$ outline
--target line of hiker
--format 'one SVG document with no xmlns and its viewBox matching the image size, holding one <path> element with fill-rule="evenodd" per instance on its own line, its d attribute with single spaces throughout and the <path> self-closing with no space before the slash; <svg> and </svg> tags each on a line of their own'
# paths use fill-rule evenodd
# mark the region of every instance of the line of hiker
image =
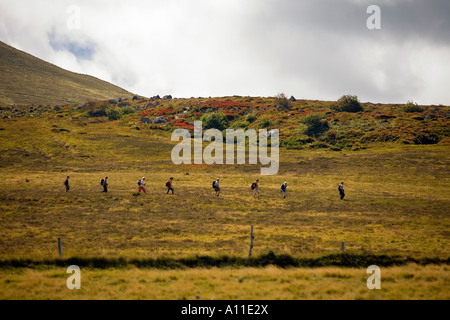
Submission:
<svg viewBox="0 0 450 320">
<path fill-rule="evenodd" d="M 260 198 L 260 192 L 259 179 L 256 179 L 251 185 L 251 189 L 253 192 L 253 198 Z M 220 178 L 217 178 L 212 184 L 216 196 L 219 197 L 221 192 L 220 183 Z M 146 187 L 145 177 L 142 177 L 142 179 L 138 180 L 138 193 L 144 192 L 146 194 L 147 192 L 145 187 Z M 167 190 L 166 194 L 170 193 L 174 194 L 173 182 L 174 178 L 172 176 L 165 184 Z M 102 178 L 100 183 L 103 188 L 103 193 L 108 193 L 108 176 Z M 344 180 L 339 184 L 338 189 L 339 195 L 341 200 L 343 200 L 345 196 L 344 187 Z M 287 189 L 287 183 L 286 181 L 281 185 L 281 189 L 280 191 L 283 199 L 286 198 L 288 194 Z M 70 189 L 69 180 L 70 176 L 67 176 L 63 183 L 65 187 L 67 193 Z"/>
</svg>

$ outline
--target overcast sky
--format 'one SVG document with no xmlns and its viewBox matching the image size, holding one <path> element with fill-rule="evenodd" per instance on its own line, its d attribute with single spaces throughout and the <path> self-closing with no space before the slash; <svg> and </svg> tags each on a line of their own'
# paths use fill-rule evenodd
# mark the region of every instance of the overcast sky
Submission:
<svg viewBox="0 0 450 320">
<path fill-rule="evenodd" d="M 68 70 L 92 75 L 144 96 L 171 94 L 175 97 L 247 95 L 268 97 L 283 92 L 301 99 L 336 100 L 344 94 L 357 95 L 362 102 L 402 103 L 412 99 L 420 104 L 450 104 L 450 0 L 444 0 L 251 0 L 115 0 L 58 0 L 0 0 L 0 40 L 8 44 Z M 381 10 L 381 30 L 369 30 L 366 23 L 371 14 L 366 13 L 369 5 L 378 5 Z"/>
</svg>

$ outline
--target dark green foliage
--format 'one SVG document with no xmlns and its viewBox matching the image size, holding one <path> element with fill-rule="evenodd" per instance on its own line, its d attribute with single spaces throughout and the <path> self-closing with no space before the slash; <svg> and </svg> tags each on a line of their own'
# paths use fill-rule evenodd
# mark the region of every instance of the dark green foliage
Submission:
<svg viewBox="0 0 450 320">
<path fill-rule="evenodd" d="M 244 130 L 249 126 L 249 122 L 245 121 L 236 121 L 232 124 L 231 129 L 244 129 Z"/>
<path fill-rule="evenodd" d="M 275 105 L 277 105 L 283 108 L 288 109 L 291 107 L 291 104 L 287 97 L 286 97 L 284 93 L 281 93 L 277 95 L 274 100 Z"/>
<path fill-rule="evenodd" d="M 123 115 L 133 114 L 137 112 L 137 110 L 129 106 L 127 107 L 125 107 L 121 109 Z"/>
<path fill-rule="evenodd" d="M 109 120 L 113 121 L 115 120 L 119 120 L 122 116 L 123 115 L 122 111 L 114 108 L 109 108 L 106 110 L 106 114 Z"/>
<path fill-rule="evenodd" d="M 327 122 L 324 118 L 325 116 L 322 114 L 311 114 L 307 116 L 300 119 L 300 122 L 306 125 L 305 134 L 312 137 L 317 137 L 329 129 L 329 126 Z"/>
<path fill-rule="evenodd" d="M 216 112 L 214 113 L 208 113 L 203 115 L 200 120 L 202 121 L 204 129 L 210 129 L 214 128 L 220 130 L 224 130 L 228 125 L 228 121 L 226 117 L 223 113 Z"/>
<path fill-rule="evenodd" d="M 357 96 L 348 95 L 344 95 L 338 100 L 336 105 L 332 107 L 335 111 L 342 112 L 358 112 L 363 111 L 363 108 L 358 99 Z"/>
<path fill-rule="evenodd" d="M 82 107 L 87 110 L 87 113 L 89 117 L 102 117 L 106 116 L 107 105 L 101 104 L 99 105 L 95 103 L 88 103 Z"/>
<path fill-rule="evenodd" d="M 0 260 L 0 268 L 40 268 L 44 266 L 56 266 L 65 267 L 69 265 L 75 265 L 82 267 L 97 269 L 116 268 L 125 268 L 131 266 L 140 268 L 175 269 L 196 268 L 201 267 L 206 268 L 219 267 L 240 267 L 244 266 L 261 267 L 272 265 L 283 268 L 292 267 L 321 267 L 330 266 L 356 268 L 365 268 L 370 265 L 397 266 L 413 263 L 424 265 L 434 264 L 439 265 L 450 265 L 450 258 L 416 258 L 408 256 L 392 255 L 356 254 L 346 253 L 332 254 L 315 258 L 297 258 L 285 254 L 277 255 L 271 250 L 267 254 L 263 254 L 257 257 L 250 259 L 240 257 L 224 256 L 219 257 L 201 256 L 180 259 L 166 258 L 150 259 L 152 258 L 134 259 L 128 260 L 122 257 L 116 258 L 86 258 L 76 257 L 65 259 L 46 259 L 42 260 L 20 259 Z"/>
<path fill-rule="evenodd" d="M 416 103 L 412 101 L 408 101 L 402 108 L 402 111 L 407 113 L 422 112 L 424 111 L 424 108 L 421 107 Z"/>
<path fill-rule="evenodd" d="M 417 135 L 413 140 L 414 144 L 437 144 L 440 140 L 439 136 L 436 134 L 428 132 L 421 132 L 417 134 Z"/>
<path fill-rule="evenodd" d="M 272 125 L 272 124 L 269 118 L 265 117 L 261 119 L 259 123 L 259 128 L 263 129 L 268 128 Z"/>
<path fill-rule="evenodd" d="M 257 115 L 255 114 L 249 114 L 245 117 L 247 118 L 245 119 L 248 123 L 252 123 L 257 119 Z"/>
</svg>

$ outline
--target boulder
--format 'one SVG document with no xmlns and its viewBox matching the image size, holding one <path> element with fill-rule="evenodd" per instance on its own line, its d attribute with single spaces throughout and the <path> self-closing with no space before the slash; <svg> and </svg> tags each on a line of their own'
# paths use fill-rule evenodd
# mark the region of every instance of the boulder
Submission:
<svg viewBox="0 0 450 320">
<path fill-rule="evenodd" d="M 138 96 L 134 95 L 136 96 L 133 96 L 132 100 L 134 100 L 132 101 L 138 100 Z"/>
<path fill-rule="evenodd" d="M 296 102 L 297 101 L 295 97 L 293 96 L 291 96 L 289 100 L 289 101 L 294 102 Z"/>
<path fill-rule="evenodd" d="M 60 111 L 61 109 L 61 107 L 59 106 L 54 106 L 53 110 L 54 109 L 56 111 Z"/>
<path fill-rule="evenodd" d="M 144 108 L 153 107 L 154 107 L 154 104 L 150 102 L 144 106 L 146 107 Z"/>
<path fill-rule="evenodd" d="M 172 100 L 172 96 L 170 95 L 165 95 L 163 98 L 163 100 L 169 101 L 167 100 Z"/>
<path fill-rule="evenodd" d="M 168 119 L 164 117 L 160 116 L 159 117 L 155 117 L 152 122 L 154 124 L 159 124 L 168 122 Z"/>
<path fill-rule="evenodd" d="M 149 124 L 153 122 L 149 119 L 151 118 L 146 117 L 142 117 L 141 120 L 141 122 L 145 124 Z"/>
</svg>

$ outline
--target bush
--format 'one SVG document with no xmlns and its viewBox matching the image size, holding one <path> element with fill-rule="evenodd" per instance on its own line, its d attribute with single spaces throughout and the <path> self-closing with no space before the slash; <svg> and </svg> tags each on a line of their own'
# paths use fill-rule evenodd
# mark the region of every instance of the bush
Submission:
<svg viewBox="0 0 450 320">
<path fill-rule="evenodd" d="M 83 109 L 87 110 L 87 113 L 89 117 L 102 117 L 106 116 L 107 105 L 103 104 L 97 104 L 94 102 L 89 102 L 83 106 Z"/>
<path fill-rule="evenodd" d="M 106 114 L 109 120 L 113 121 L 115 120 L 119 120 L 122 116 L 123 115 L 121 110 L 116 109 L 112 108 L 110 108 L 106 110 Z"/>
<path fill-rule="evenodd" d="M 328 122 L 323 118 L 326 117 L 322 114 L 311 114 L 307 116 L 302 118 L 301 118 L 300 122 L 305 125 L 306 125 L 306 128 L 304 133 L 309 136 L 316 137 L 317 137 L 329 129 L 329 127 Z"/>
<path fill-rule="evenodd" d="M 358 112 L 363 111 L 363 108 L 360 103 L 357 97 L 357 96 L 348 95 L 344 95 L 337 101 L 337 105 L 333 107 L 334 110 L 340 112 Z"/>
<path fill-rule="evenodd" d="M 223 130 L 228 126 L 228 121 L 226 117 L 223 113 L 215 112 L 217 113 L 208 113 L 203 115 L 200 120 L 201 120 L 205 129 L 210 129 L 214 128 L 222 131 Z"/>
<path fill-rule="evenodd" d="M 261 119 L 259 123 L 259 128 L 263 129 L 268 128 L 272 125 L 272 124 L 269 118 L 265 117 Z"/>
<path fill-rule="evenodd" d="M 245 120 L 249 123 L 253 123 L 256 120 L 257 116 L 256 114 L 249 114 L 247 115 Z"/>
<path fill-rule="evenodd" d="M 137 110 L 129 106 L 127 107 L 125 107 L 121 109 L 123 115 L 133 114 L 137 112 Z"/>
<path fill-rule="evenodd" d="M 231 127 L 233 129 L 245 129 L 249 126 L 249 122 L 245 121 L 236 121 L 236 123 L 235 121 Z"/>
<path fill-rule="evenodd" d="M 421 107 L 416 103 L 412 101 L 408 101 L 402 108 L 402 111 L 405 112 L 410 113 L 419 112 L 423 112 L 424 110 L 425 109 Z"/>
<path fill-rule="evenodd" d="M 286 97 L 284 93 L 281 93 L 276 96 L 275 97 L 274 104 L 287 109 L 291 107 L 291 104 L 287 97 Z"/>
</svg>

